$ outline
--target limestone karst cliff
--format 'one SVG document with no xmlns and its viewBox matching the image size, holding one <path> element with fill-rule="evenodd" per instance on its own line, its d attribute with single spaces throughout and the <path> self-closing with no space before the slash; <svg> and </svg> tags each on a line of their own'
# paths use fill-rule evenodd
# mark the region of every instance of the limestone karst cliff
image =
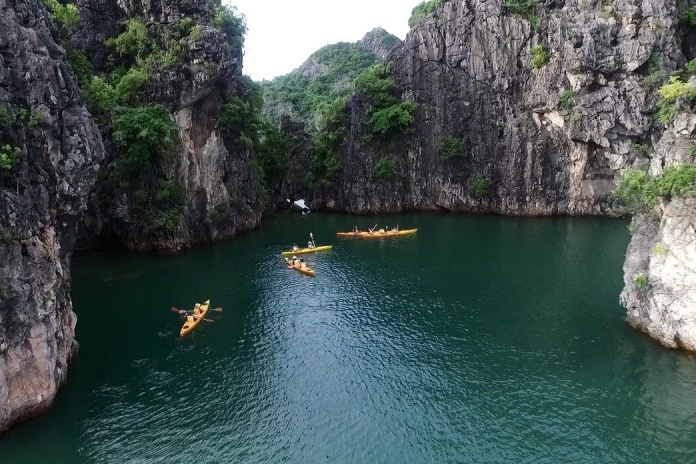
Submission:
<svg viewBox="0 0 696 464">
<path fill-rule="evenodd" d="M 511 8 L 519 2 L 449 0 L 421 20 L 388 58 L 388 71 L 403 101 L 414 101 L 413 125 L 383 137 L 375 137 L 364 124 L 373 114 L 374 103 L 360 91 L 347 106 L 341 129 L 346 138 L 337 147 L 338 164 L 331 187 L 305 190 L 299 185 L 289 186 L 288 196 L 300 191 L 316 205 L 359 213 L 386 212 L 408 209 L 438 209 L 523 215 L 601 215 L 610 213 L 615 179 L 619 170 L 646 158 L 644 153 L 630 149 L 637 144 L 652 146 L 662 128 L 655 121 L 655 83 L 649 78 L 656 69 L 672 70 L 685 63 L 677 31 L 679 14 L 674 4 L 662 2 L 637 5 L 621 0 L 608 4 L 589 1 L 548 2 L 534 6 Z M 443 147 L 454 140 L 459 146 L 457 156 L 448 156 Z M 390 176 L 377 175 L 386 163 L 393 168 Z"/>
<path fill-rule="evenodd" d="M 85 224 L 86 237 L 94 241 L 111 240 L 138 251 L 178 252 L 197 243 L 221 240 L 258 226 L 264 206 L 258 195 L 258 175 L 251 161 L 254 149 L 250 143 L 241 142 L 234 120 L 226 125 L 226 111 L 233 111 L 251 90 L 249 81 L 242 76 L 243 21 L 229 9 L 214 1 L 183 2 L 169 1 L 147 3 L 86 1 L 79 7 L 84 12 L 71 40 L 77 49 L 83 51 L 94 67 L 93 75 L 113 83 L 116 105 L 128 108 L 119 113 L 100 101 L 103 96 L 90 81 L 85 85 L 88 95 L 95 94 L 91 107 L 95 113 L 107 113 L 102 129 L 107 139 L 107 156 L 100 182 L 91 200 Z M 150 159 L 133 169 L 129 165 L 131 140 L 118 144 L 127 131 L 120 131 L 118 122 L 126 120 L 120 116 L 156 105 L 163 107 L 175 123 L 171 142 L 165 147 L 144 147 Z"/>
<path fill-rule="evenodd" d="M 621 294 L 621 302 L 627 309 L 627 321 L 632 327 L 645 332 L 665 346 L 696 351 L 696 204 L 693 185 L 696 170 L 693 166 L 694 142 L 692 138 L 696 133 L 696 114 L 689 111 L 679 113 L 655 145 L 655 151 L 651 155 L 649 174 L 654 179 L 662 180 L 674 173 L 681 173 L 676 185 L 682 190 L 687 189 L 688 195 L 662 195 L 655 206 L 635 214 L 632 225 L 633 236 L 627 251 L 624 267 L 624 289 Z M 670 190 L 674 191 L 675 182 L 670 182 Z"/>
<path fill-rule="evenodd" d="M 100 134 L 81 100 L 76 78 L 67 62 L 65 50 L 57 44 L 50 29 L 48 16 L 42 4 L 36 0 L 0 1 L 0 154 L 12 153 L 11 162 L 0 168 L 0 350 L 0 432 L 12 423 L 38 414 L 50 406 L 58 389 L 66 380 L 68 363 L 77 350 L 74 332 L 76 321 L 70 297 L 70 262 L 78 224 L 86 207 L 88 196 L 95 182 L 104 151 Z"/>
<path fill-rule="evenodd" d="M 518 215 L 610 215 L 615 204 L 612 194 L 620 169 L 650 164 L 651 175 L 659 175 L 670 164 L 692 162 L 693 112 L 685 110 L 666 126 L 656 121 L 658 88 L 670 73 L 694 57 L 693 33 L 680 26 L 681 11 L 674 3 L 582 0 L 534 2 L 466 0 L 444 1 L 417 22 L 402 44 L 386 53 L 390 38 L 373 34 L 357 44 L 375 55 L 386 56 L 387 66 L 357 84 L 358 92 L 339 105 L 321 100 L 321 126 L 314 138 L 295 120 L 280 118 L 283 133 L 292 134 L 292 158 L 286 153 L 290 143 L 257 117 L 263 104 L 259 88 L 242 76 L 243 26 L 233 14 L 214 1 L 79 1 L 79 22 L 71 25 L 55 20 L 39 0 L 0 1 L 0 429 L 47 408 L 65 377 L 67 365 L 77 346 L 70 297 L 70 260 L 76 235 L 85 243 L 111 241 L 139 251 L 179 252 L 197 243 L 221 240 L 257 226 L 274 201 L 303 196 L 312 207 L 359 213 L 393 212 L 409 209 L 484 212 Z M 677 197 L 661 199 L 658 218 L 641 215 L 626 259 L 624 301 L 630 323 L 668 345 L 695 349 L 693 200 Z M 329 67 L 316 60 L 299 69 L 301 77 L 323 76 Z M 338 78 L 329 88 L 342 96 L 352 83 Z M 317 121 L 307 108 L 309 127 Z"/>
<path fill-rule="evenodd" d="M 47 409 L 66 377 L 68 362 L 78 349 L 74 334 L 76 319 L 70 297 L 70 262 L 76 237 L 84 241 L 112 241 L 136 250 L 179 251 L 197 243 L 223 239 L 257 226 L 265 207 L 263 162 L 252 162 L 259 137 L 244 137 L 245 121 L 261 110 L 260 90 L 240 74 L 244 24 L 231 10 L 215 2 L 155 2 L 147 4 L 123 2 L 81 2 L 77 6 L 36 0 L 0 1 L 0 287 L 0 430 Z"/>
</svg>

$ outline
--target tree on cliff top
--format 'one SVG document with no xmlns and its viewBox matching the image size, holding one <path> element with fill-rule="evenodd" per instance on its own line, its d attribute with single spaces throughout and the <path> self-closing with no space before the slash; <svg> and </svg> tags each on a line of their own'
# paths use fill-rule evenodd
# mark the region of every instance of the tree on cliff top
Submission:
<svg viewBox="0 0 696 464">
<path fill-rule="evenodd" d="M 408 21 L 408 25 L 412 28 L 419 24 L 424 17 L 431 13 L 444 4 L 448 0 L 430 0 L 420 4 L 413 8 L 411 15 Z"/>
</svg>

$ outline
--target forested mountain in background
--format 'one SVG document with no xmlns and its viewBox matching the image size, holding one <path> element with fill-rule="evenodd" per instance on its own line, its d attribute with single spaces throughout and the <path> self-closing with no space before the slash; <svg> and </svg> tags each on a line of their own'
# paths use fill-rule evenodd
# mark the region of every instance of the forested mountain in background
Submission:
<svg viewBox="0 0 696 464">
<path fill-rule="evenodd" d="M 264 113 L 271 119 L 277 122 L 283 115 L 306 122 L 310 129 L 317 129 L 322 117 L 336 100 L 346 97 L 353 91 L 355 79 L 364 71 L 373 65 L 384 60 L 391 49 L 402 41 L 380 27 L 368 32 L 360 41 L 354 43 L 342 42 L 325 46 L 314 53 L 299 67 L 290 73 L 262 83 L 264 91 Z"/>
</svg>

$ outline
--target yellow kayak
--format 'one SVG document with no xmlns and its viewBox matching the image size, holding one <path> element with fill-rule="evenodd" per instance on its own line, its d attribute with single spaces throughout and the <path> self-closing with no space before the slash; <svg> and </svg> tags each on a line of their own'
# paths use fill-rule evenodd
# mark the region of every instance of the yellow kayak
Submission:
<svg viewBox="0 0 696 464">
<path fill-rule="evenodd" d="M 305 262 L 303 268 L 301 263 L 298 261 L 300 260 L 296 260 L 296 264 L 292 264 L 291 260 L 286 257 L 284 258 L 289 268 L 292 268 L 306 275 L 312 276 L 316 276 L 316 272 L 312 269 L 307 266 Z"/>
<path fill-rule="evenodd" d="M 201 305 L 193 310 L 193 315 L 188 315 L 186 320 L 180 331 L 180 336 L 183 337 L 194 329 L 201 321 L 203 317 L 207 314 L 211 300 L 207 300 Z"/>
<path fill-rule="evenodd" d="M 284 256 L 290 256 L 300 254 L 304 254 L 325 251 L 329 250 L 333 247 L 330 245 L 326 246 L 319 246 L 312 248 L 301 248 L 295 251 L 289 250 L 291 251 L 284 251 L 280 253 Z"/>
<path fill-rule="evenodd" d="M 390 231 L 382 231 L 384 232 L 377 231 L 371 232 L 373 233 L 367 232 L 363 232 L 359 235 L 364 238 L 375 238 L 394 237 L 411 235 L 415 234 L 418 229 L 406 229 L 408 230 Z"/>
</svg>

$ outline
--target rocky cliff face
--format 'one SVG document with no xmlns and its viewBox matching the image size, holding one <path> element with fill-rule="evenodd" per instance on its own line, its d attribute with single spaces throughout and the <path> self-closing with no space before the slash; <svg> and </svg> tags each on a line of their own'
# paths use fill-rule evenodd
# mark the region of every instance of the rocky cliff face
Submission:
<svg viewBox="0 0 696 464">
<path fill-rule="evenodd" d="M 233 33 L 225 28 L 224 20 L 219 20 L 219 4 L 213 1 L 182 2 L 168 1 L 150 3 L 85 0 L 80 9 L 84 14 L 73 38 L 76 47 L 86 51 L 97 71 L 108 73 L 115 66 L 107 60 L 114 50 L 104 45 L 106 37 L 115 37 L 124 30 L 126 21 L 135 20 L 146 25 L 147 34 L 153 50 L 178 50 L 171 64 L 161 65 L 167 59 L 151 55 L 150 76 L 145 88 L 140 91 L 131 106 L 163 105 L 176 123 L 177 135 L 173 148 L 153 164 L 140 186 L 131 183 L 115 189 L 109 178 L 117 167 L 120 154 L 114 146 L 108 144 L 107 161 L 101 174 L 102 180 L 92 198 L 86 221 L 87 237 L 94 241 L 114 240 L 133 250 L 144 251 L 178 252 L 198 243 L 222 240 L 258 226 L 263 212 L 263 205 L 257 195 L 257 174 L 251 162 L 252 148 L 225 137 L 220 128 L 221 111 L 229 96 L 238 94 L 242 85 L 242 36 L 232 37 Z M 133 192 L 139 190 L 152 193 L 160 185 L 168 182 L 183 186 L 186 194 L 186 204 L 178 222 L 171 227 L 148 224 L 139 211 Z"/>
<path fill-rule="evenodd" d="M 624 289 L 621 295 L 621 302 L 627 309 L 627 321 L 632 326 L 647 333 L 665 346 L 696 351 L 696 198 L 676 198 L 669 200 L 663 200 L 654 212 L 634 217 L 633 225 L 634 231 L 626 256 L 624 267 Z M 649 174 L 659 176 L 667 166 L 690 163 L 692 159 L 693 138 L 696 134 L 696 116 L 692 113 L 680 113 L 665 132 L 656 145 L 651 161 Z"/>
<path fill-rule="evenodd" d="M 68 362 L 78 348 L 73 334 L 76 322 L 70 298 L 70 261 L 77 225 L 86 207 L 86 200 L 95 180 L 104 151 L 98 130 L 80 99 L 75 75 L 67 64 L 65 50 L 57 44 L 49 29 L 47 12 L 37 0 L 0 1 L 0 111 L 9 115 L 11 123 L 3 137 L 3 143 L 19 149 L 21 154 L 16 165 L 4 173 L 0 172 L 0 227 L 2 234 L 0 245 L 0 432 L 12 423 L 36 415 L 50 406 L 57 390 L 65 382 Z"/>
<path fill-rule="evenodd" d="M 655 69 L 673 69 L 685 61 L 675 36 L 678 20 L 674 4 L 661 2 L 640 3 L 622 0 L 605 3 L 590 1 L 548 2 L 513 13 L 502 1 L 454 0 L 445 3 L 410 32 L 403 44 L 389 55 L 389 70 L 406 99 L 412 99 L 417 105 L 413 131 L 390 140 L 365 143 L 364 115 L 369 114 L 369 104 L 358 95 L 351 103 L 347 142 L 341 147 L 341 171 L 333 188 L 318 193 L 306 192 L 314 205 L 362 213 L 397 211 L 407 209 L 439 209 L 523 215 L 599 215 L 609 213 L 616 172 L 646 157 L 630 148 L 639 144 L 651 147 L 660 129 L 654 122 L 654 93 L 645 81 Z M 450 136 L 466 146 L 467 156 L 446 160 L 439 152 L 440 141 Z M 394 175 L 388 180 L 374 175 L 374 166 L 384 156 L 394 161 Z"/>
</svg>

